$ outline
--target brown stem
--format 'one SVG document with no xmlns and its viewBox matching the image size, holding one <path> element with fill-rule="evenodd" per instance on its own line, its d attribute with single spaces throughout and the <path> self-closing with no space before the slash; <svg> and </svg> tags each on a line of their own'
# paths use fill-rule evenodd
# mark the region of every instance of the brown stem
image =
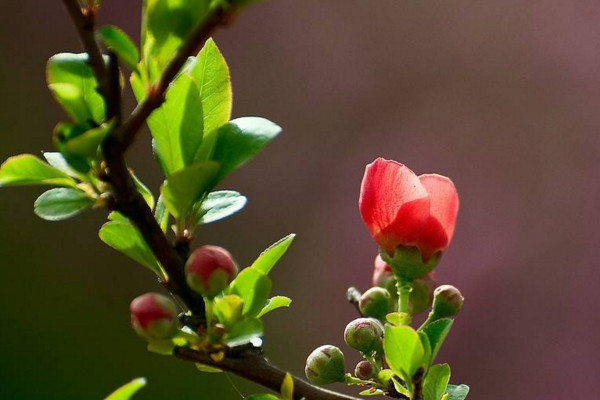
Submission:
<svg viewBox="0 0 600 400">
<path fill-rule="evenodd" d="M 420 367 L 414 375 L 412 381 L 413 379 L 413 384 L 414 388 L 412 400 L 423 400 L 424 396 L 423 391 L 423 380 L 425 372 L 424 368 Z"/>
<path fill-rule="evenodd" d="M 278 393 L 286 373 L 285 371 L 269 363 L 259 351 L 255 349 L 249 349 L 234 356 L 229 356 L 216 363 L 208 354 L 184 347 L 176 349 L 174 355 L 182 359 L 219 368 L 226 371 L 232 372 L 242 377 L 260 384 Z M 298 400 L 304 397 L 309 400 L 356 400 L 356 398 L 325 389 L 313 385 L 297 377 L 293 377 L 294 383 L 294 399 Z"/>
</svg>

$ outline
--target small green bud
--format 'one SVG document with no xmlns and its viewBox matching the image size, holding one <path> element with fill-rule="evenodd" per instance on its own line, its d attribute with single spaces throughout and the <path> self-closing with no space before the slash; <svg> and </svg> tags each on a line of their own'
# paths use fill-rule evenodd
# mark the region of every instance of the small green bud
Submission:
<svg viewBox="0 0 600 400">
<path fill-rule="evenodd" d="M 457 315 L 463 306 L 464 298 L 460 292 L 456 287 L 449 285 L 442 285 L 435 289 L 432 311 L 429 319 L 433 319 L 436 320 L 442 318 L 451 317 Z"/>
<path fill-rule="evenodd" d="M 306 361 L 305 373 L 307 378 L 311 383 L 321 385 L 344 381 L 345 372 L 344 365 L 344 356 L 339 348 L 331 345 L 324 345 L 314 350 L 308 357 Z"/>
<path fill-rule="evenodd" d="M 433 293 L 435 286 L 435 281 L 432 276 L 432 272 L 412 282 L 412 289 L 409 298 L 409 308 L 408 310 L 411 315 L 415 315 L 424 311 L 432 305 L 433 297 Z"/>
<path fill-rule="evenodd" d="M 379 351 L 382 347 L 383 335 L 383 331 L 381 323 L 375 319 L 371 318 L 359 318 L 349 323 L 345 329 L 344 334 L 345 342 L 351 347 L 364 353 L 369 353 L 373 351 Z"/>
<path fill-rule="evenodd" d="M 130 307 L 132 325 L 137 334 L 150 341 L 155 341 L 169 339 L 175 334 L 177 327 L 177 307 L 171 299 L 163 295 L 156 293 L 147 293 L 133 300 Z"/>
<path fill-rule="evenodd" d="M 355 376 L 360 379 L 363 380 L 368 380 L 372 378 L 375 374 L 375 370 L 373 365 L 369 362 L 363 360 L 356 365 L 355 370 Z"/>
<path fill-rule="evenodd" d="M 384 320 L 386 315 L 388 314 L 391 309 L 391 303 L 392 301 L 390 293 L 386 289 L 378 287 L 373 287 L 368 290 L 360 297 L 359 304 L 359 308 L 362 314 L 365 316 Z"/>
</svg>

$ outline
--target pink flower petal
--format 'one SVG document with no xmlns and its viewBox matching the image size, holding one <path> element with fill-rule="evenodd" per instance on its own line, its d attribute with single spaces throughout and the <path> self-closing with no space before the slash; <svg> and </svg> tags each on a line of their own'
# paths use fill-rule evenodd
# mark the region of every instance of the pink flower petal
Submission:
<svg viewBox="0 0 600 400">
<path fill-rule="evenodd" d="M 459 200 L 457 191 L 452 181 L 447 177 L 436 174 L 424 174 L 419 177 L 422 184 L 426 189 L 430 198 L 430 215 L 440 223 L 446 234 L 448 242 L 451 240 L 454 232 L 459 206 Z"/>
</svg>

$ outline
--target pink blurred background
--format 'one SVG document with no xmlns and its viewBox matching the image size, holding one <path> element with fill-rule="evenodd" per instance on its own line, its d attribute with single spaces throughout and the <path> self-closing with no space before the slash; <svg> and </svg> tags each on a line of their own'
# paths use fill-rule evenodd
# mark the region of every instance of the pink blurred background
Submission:
<svg viewBox="0 0 600 400">
<path fill-rule="evenodd" d="M 473 399 L 593 398 L 600 364 L 600 320 L 597 315 L 599 242 L 600 54 L 600 3 L 592 1 L 494 1 L 308 0 L 298 1 L 273 0 L 246 9 L 230 28 L 214 36 L 230 65 L 234 88 L 234 116 L 261 115 L 284 126 L 284 133 L 247 167 L 234 174 L 222 187 L 241 191 L 251 200 L 242 214 L 198 231 L 198 242 L 227 246 L 243 266 L 250 263 L 266 246 L 290 232 L 299 234 L 292 248 L 273 273 L 275 293 L 293 297 L 292 308 L 267 316 L 266 351 L 273 361 L 302 376 L 305 357 L 316 346 L 327 343 L 344 348 L 350 369 L 358 358 L 343 344 L 342 329 L 356 315 L 343 296 L 348 285 L 366 289 L 376 248 L 358 216 L 357 197 L 364 166 L 378 156 L 399 160 L 418 173 L 437 172 L 453 177 L 462 201 L 454 242 L 439 266 L 439 282 L 458 285 L 467 301 L 439 358 L 452 365 L 452 382 L 470 384 Z M 99 399 L 132 377 L 147 376 L 150 383 L 139 399 L 235 399 L 262 390 L 233 377 L 234 388 L 225 375 L 199 375 L 192 365 L 148 353 L 129 327 L 128 304 L 134 296 L 157 288 L 151 274 L 102 244 L 95 235 L 105 215 L 97 211 L 68 222 L 48 223 L 31 214 L 38 187 L 0 191 L 0 255 L 3 284 L 0 293 L 0 395 L 1 399 Z M 0 105 L 1 159 L 19 153 L 51 149 L 51 129 L 63 116 L 44 86 L 44 64 L 53 53 L 82 49 L 60 1 L 0 2 Z M 137 39 L 140 1 L 106 0 L 101 22 L 117 24 Z M 137 172 L 157 191 L 161 178 L 149 152 L 148 134 L 144 134 L 129 157 Z"/>
</svg>

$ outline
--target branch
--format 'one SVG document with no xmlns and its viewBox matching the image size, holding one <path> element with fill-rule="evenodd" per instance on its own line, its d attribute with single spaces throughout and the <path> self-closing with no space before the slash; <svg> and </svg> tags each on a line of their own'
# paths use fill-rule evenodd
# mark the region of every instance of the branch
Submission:
<svg viewBox="0 0 600 400">
<path fill-rule="evenodd" d="M 184 347 L 175 348 L 174 355 L 177 357 L 186 360 L 215 367 L 227 371 L 232 372 L 242 377 L 262 385 L 278 393 L 287 372 L 269 363 L 257 349 L 249 349 L 234 356 L 228 356 L 219 362 L 215 362 L 208 354 Z M 313 385 L 297 377 L 293 377 L 294 383 L 294 399 L 298 400 L 304 397 L 309 400 L 357 400 L 356 398 L 325 389 Z"/>
</svg>

